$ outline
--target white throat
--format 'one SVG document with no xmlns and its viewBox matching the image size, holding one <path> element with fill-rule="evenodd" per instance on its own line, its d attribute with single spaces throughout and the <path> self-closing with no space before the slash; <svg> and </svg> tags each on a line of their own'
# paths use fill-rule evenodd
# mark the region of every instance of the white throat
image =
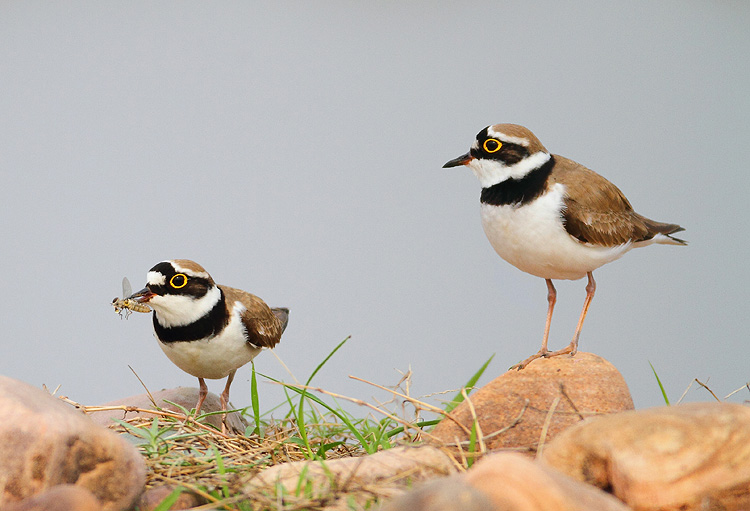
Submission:
<svg viewBox="0 0 750 511">
<path fill-rule="evenodd" d="M 185 295 L 158 295 L 151 298 L 148 303 L 154 310 L 156 318 L 160 325 L 166 328 L 182 326 L 187 325 L 196 321 L 206 315 L 221 300 L 221 292 L 219 288 L 214 286 L 202 297 L 197 299 L 193 297 Z"/>
<path fill-rule="evenodd" d="M 541 151 L 529 156 L 514 164 L 509 166 L 497 160 L 473 158 L 468 165 L 480 181 L 482 188 L 487 188 L 510 179 L 520 179 L 524 177 L 533 170 L 540 167 L 549 161 L 551 157 L 549 153 Z"/>
</svg>

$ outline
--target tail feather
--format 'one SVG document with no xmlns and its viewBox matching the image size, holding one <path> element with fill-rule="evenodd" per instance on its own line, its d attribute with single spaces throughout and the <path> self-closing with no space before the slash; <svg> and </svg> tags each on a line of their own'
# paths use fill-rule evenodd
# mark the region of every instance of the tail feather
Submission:
<svg viewBox="0 0 750 511">
<path fill-rule="evenodd" d="M 280 308 L 272 308 L 271 310 L 276 317 L 278 318 L 281 323 L 282 327 L 282 333 L 286 328 L 288 323 L 289 317 L 289 309 L 282 307 Z"/>
<path fill-rule="evenodd" d="M 654 221 L 644 217 L 641 217 L 648 230 L 655 242 L 664 244 L 683 245 L 687 245 L 687 241 L 671 236 L 672 234 L 686 230 L 678 224 L 671 224 Z"/>
</svg>

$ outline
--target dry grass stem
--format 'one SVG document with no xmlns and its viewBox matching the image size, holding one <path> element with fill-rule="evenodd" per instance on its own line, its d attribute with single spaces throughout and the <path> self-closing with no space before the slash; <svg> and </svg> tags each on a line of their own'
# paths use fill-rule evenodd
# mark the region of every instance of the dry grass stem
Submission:
<svg viewBox="0 0 750 511">
<path fill-rule="evenodd" d="M 711 389 L 705 384 L 696 378 L 694 381 L 707 390 L 716 400 L 716 401 L 721 402 L 721 401 Z"/>
<path fill-rule="evenodd" d="M 457 424 L 467 435 L 470 434 L 470 430 L 454 418 L 450 413 L 446 413 L 444 410 L 396 391 L 387 387 L 377 384 L 355 376 L 349 375 L 349 378 L 368 384 L 385 391 L 389 392 L 410 402 L 416 406 L 420 406 L 422 409 L 436 413 L 445 417 Z M 465 393 L 465 388 L 462 388 L 462 393 Z"/>
<path fill-rule="evenodd" d="M 548 431 L 551 421 L 556 409 L 560 402 L 561 398 L 560 396 L 556 396 L 545 418 L 542 429 L 540 434 L 540 438 L 537 450 L 536 457 L 540 458 L 542 454 Z"/>
<path fill-rule="evenodd" d="M 395 422 L 402 425 L 405 428 L 417 430 L 419 434 L 427 436 L 434 439 L 437 439 L 419 427 L 392 414 L 372 404 L 362 400 L 324 390 L 321 388 L 298 384 L 296 385 L 284 384 L 292 387 L 304 390 L 309 390 L 321 393 L 338 399 L 342 399 L 356 404 L 362 406 L 366 407 L 383 415 Z"/>
</svg>

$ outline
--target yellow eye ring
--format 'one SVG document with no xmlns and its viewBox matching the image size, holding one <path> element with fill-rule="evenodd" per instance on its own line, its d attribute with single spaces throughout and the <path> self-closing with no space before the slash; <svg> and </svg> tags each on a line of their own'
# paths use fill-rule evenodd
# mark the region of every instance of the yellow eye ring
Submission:
<svg viewBox="0 0 750 511">
<path fill-rule="evenodd" d="M 502 143 L 495 139 L 490 138 L 486 140 L 483 144 L 483 149 L 488 153 L 494 153 L 500 150 Z"/>
<path fill-rule="evenodd" d="M 170 279 L 170 284 L 173 288 L 178 289 L 185 287 L 188 281 L 188 279 L 186 275 L 181 273 L 179 273 L 175 275 Z M 180 285 L 175 282 L 178 277 L 182 278 Z"/>
</svg>

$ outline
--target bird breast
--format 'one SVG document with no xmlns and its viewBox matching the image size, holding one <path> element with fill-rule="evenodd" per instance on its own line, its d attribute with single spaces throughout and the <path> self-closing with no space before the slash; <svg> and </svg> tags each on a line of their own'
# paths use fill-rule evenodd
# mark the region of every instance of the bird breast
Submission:
<svg viewBox="0 0 750 511">
<path fill-rule="evenodd" d="M 199 340 L 171 342 L 167 343 L 159 342 L 161 348 L 170 360 L 182 370 L 192 375 L 200 378 L 217 379 L 225 377 L 232 371 L 251 361 L 262 350 L 251 346 L 247 341 L 246 331 L 241 319 L 241 313 L 245 310 L 241 303 L 236 303 L 232 310 L 232 315 L 228 324 L 215 336 Z"/>
<path fill-rule="evenodd" d="M 611 247 L 601 247 L 583 243 L 570 236 L 564 228 L 562 216 L 565 194 L 564 185 L 557 183 L 535 200 L 521 206 L 515 205 L 496 206 L 487 204 L 481 204 L 481 215 L 484 231 L 495 251 L 505 260 L 523 271 L 542 278 L 576 280 L 584 277 L 586 273 L 620 257 L 632 247 L 628 244 Z"/>
</svg>

